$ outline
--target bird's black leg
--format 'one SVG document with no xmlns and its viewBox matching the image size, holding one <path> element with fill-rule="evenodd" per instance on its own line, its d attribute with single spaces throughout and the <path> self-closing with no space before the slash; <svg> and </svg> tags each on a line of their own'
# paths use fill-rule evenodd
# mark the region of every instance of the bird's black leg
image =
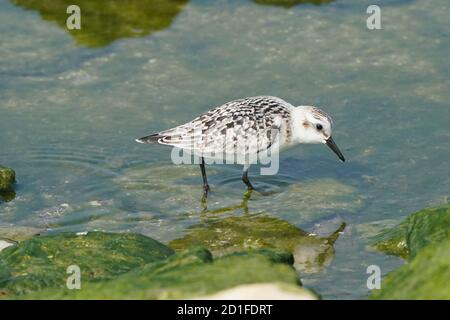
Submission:
<svg viewBox="0 0 450 320">
<path fill-rule="evenodd" d="M 206 173 L 204 159 L 202 156 L 200 159 L 200 165 L 203 181 L 204 196 L 207 196 L 208 192 L 210 189 L 209 185 L 208 185 Z"/>
<path fill-rule="evenodd" d="M 249 166 L 244 166 L 242 178 L 242 180 L 246 185 L 248 188 L 248 190 L 253 190 L 254 188 L 250 181 L 249 182 L 248 174 Z"/>
</svg>

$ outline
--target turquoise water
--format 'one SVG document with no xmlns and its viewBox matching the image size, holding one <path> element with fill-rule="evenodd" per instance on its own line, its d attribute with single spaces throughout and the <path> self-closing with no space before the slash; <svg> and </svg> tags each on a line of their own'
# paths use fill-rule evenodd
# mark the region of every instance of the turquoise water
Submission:
<svg viewBox="0 0 450 320">
<path fill-rule="evenodd" d="M 29 9 L 0 0 L 0 163 L 15 168 L 18 179 L 15 200 L 0 205 L 0 225 L 26 226 L 49 232 L 100 230 L 138 232 L 166 242 L 182 237 L 190 227 L 209 219 L 222 219 L 247 213 L 274 216 L 306 231 L 330 233 L 343 220 L 348 225 L 335 244 L 335 256 L 325 269 L 301 275 L 302 281 L 328 299 L 364 298 L 368 296 L 366 266 L 378 264 L 384 275 L 402 263 L 399 259 L 367 250 L 368 238 L 385 226 L 391 226 L 413 211 L 429 206 L 448 202 L 450 183 L 449 149 L 450 91 L 450 13 L 448 1 L 379 1 L 382 11 L 382 30 L 369 31 L 366 27 L 366 8 L 372 1 L 341 0 L 322 5 L 301 4 L 290 8 L 258 4 L 248 1 L 189 1 L 183 6 L 166 27 L 136 35 L 85 43 L 33 8 Z M 206 213 L 201 201 L 201 176 L 197 166 L 172 166 L 169 149 L 162 146 L 143 146 L 134 142 L 135 138 L 188 121 L 212 107 L 236 98 L 262 94 L 278 96 L 294 104 L 313 104 L 321 107 L 334 117 L 334 137 L 348 161 L 343 164 L 324 146 L 299 146 L 282 154 L 280 173 L 275 176 L 259 176 L 256 167 L 250 174 L 256 185 L 273 189 L 274 195 L 264 196 L 254 193 L 245 207 L 240 205 L 246 191 L 240 179 L 241 168 L 233 166 L 214 166 L 207 168 L 213 191 L 209 198 Z"/>
</svg>

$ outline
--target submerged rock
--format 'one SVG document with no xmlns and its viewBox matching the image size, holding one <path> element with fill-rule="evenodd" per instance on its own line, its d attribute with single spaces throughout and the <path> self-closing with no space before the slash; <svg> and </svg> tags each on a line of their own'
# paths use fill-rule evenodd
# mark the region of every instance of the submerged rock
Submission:
<svg viewBox="0 0 450 320">
<path fill-rule="evenodd" d="M 259 283 L 283 283 L 298 287 L 299 281 L 293 268 L 286 262 L 291 260 L 291 256 L 285 253 L 267 250 L 253 251 L 233 254 L 214 259 L 208 250 L 201 248 L 192 248 L 172 256 L 165 260 L 151 263 L 120 276 L 113 280 L 84 284 L 82 290 L 47 290 L 19 298 L 58 299 L 166 299 L 193 298 L 212 294 L 222 290 L 244 284 Z"/>
<path fill-rule="evenodd" d="M 16 194 L 14 190 L 0 190 L 0 204 L 2 201 L 6 202 L 13 201 L 16 196 Z"/>
<path fill-rule="evenodd" d="M 12 186 L 15 181 L 15 174 L 14 170 L 11 169 L 6 167 L 0 166 L 0 191 L 5 190 L 11 190 Z"/>
<path fill-rule="evenodd" d="M 168 244 L 175 250 L 182 250 L 192 246 L 203 246 L 209 249 L 216 256 L 251 249 L 257 249 L 264 248 L 284 250 L 294 254 L 294 267 L 301 272 L 318 272 L 328 265 L 334 254 L 334 243 L 345 226 L 344 223 L 328 237 L 322 237 L 304 231 L 286 221 L 265 215 L 245 215 L 238 217 L 230 217 L 222 219 L 211 219 L 201 224 L 192 226 L 184 237 L 172 241 Z"/>
<path fill-rule="evenodd" d="M 117 39 L 128 37 L 136 37 L 145 36 L 155 31 L 162 30 L 170 26 L 175 16 L 182 11 L 189 0 L 130 0 L 126 1 L 118 0 L 111 0 L 99 2 L 88 0 L 79 0 L 75 3 L 69 0 L 10 0 L 14 4 L 29 9 L 35 10 L 39 12 L 43 20 L 55 22 L 61 28 L 75 38 L 78 43 L 84 45 L 91 47 L 98 47 L 107 45 Z M 68 7 L 73 4 L 79 5 L 81 12 L 81 30 L 67 30 L 66 21 L 69 15 L 65 14 Z"/>
<path fill-rule="evenodd" d="M 380 299 L 450 299 L 450 204 L 440 207 L 425 209 L 413 214 L 397 226 L 382 233 L 374 238 L 373 246 L 382 251 L 408 259 L 409 263 L 388 274 L 381 285 L 381 290 L 374 291 L 371 298 Z"/>
<path fill-rule="evenodd" d="M 364 203 L 364 199 L 358 194 L 358 190 L 352 186 L 340 182 L 334 179 L 327 179 L 309 180 L 304 182 L 292 180 L 288 183 L 280 182 L 281 177 L 255 177 L 255 184 L 261 185 L 266 192 L 274 193 L 270 196 L 265 196 L 257 192 L 248 193 L 239 175 L 235 175 L 235 170 L 228 166 L 212 166 L 207 173 L 219 180 L 223 179 L 230 180 L 219 182 L 212 186 L 214 193 L 209 196 L 207 202 L 202 201 L 201 180 L 197 166 L 182 165 L 176 166 L 172 165 L 152 166 L 139 165 L 130 167 L 113 180 L 124 194 L 129 194 L 126 198 L 127 206 L 131 206 L 135 211 L 150 212 L 172 213 L 166 217 L 165 223 L 173 221 L 170 225 L 171 230 L 177 229 L 172 236 L 167 236 L 167 241 L 186 229 L 182 225 L 191 225 L 192 221 L 205 216 L 238 216 L 248 213 L 253 214 L 277 212 L 277 216 L 289 221 L 295 225 L 300 225 L 321 220 L 327 216 L 334 215 L 338 212 L 357 213 Z M 186 223 L 180 223 L 182 218 Z"/>
<path fill-rule="evenodd" d="M 5 294 L 24 294 L 50 287 L 65 288 L 67 276 L 66 270 L 70 265 L 80 266 L 82 281 L 98 281 L 112 278 L 144 264 L 167 258 L 174 253 L 171 249 L 152 239 L 141 235 L 133 234 L 114 234 L 98 232 L 90 232 L 86 235 L 64 234 L 41 236 L 36 236 L 17 245 L 7 248 L 0 253 L 0 290 Z"/>
</svg>

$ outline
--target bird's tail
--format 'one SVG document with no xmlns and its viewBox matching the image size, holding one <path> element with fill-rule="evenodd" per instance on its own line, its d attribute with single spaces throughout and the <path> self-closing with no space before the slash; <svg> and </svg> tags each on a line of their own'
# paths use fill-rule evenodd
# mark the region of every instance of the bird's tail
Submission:
<svg viewBox="0 0 450 320">
<path fill-rule="evenodd" d="M 164 137 L 157 133 L 155 134 L 149 135 L 135 140 L 136 142 L 144 144 L 154 143 L 158 143 L 160 141 L 158 140 Z"/>
</svg>

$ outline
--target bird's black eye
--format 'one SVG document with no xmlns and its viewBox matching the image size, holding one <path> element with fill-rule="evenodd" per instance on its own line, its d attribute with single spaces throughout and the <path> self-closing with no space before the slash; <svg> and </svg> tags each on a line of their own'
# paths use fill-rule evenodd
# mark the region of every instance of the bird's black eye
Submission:
<svg viewBox="0 0 450 320">
<path fill-rule="evenodd" d="M 320 124 L 316 124 L 317 131 L 318 129 L 319 131 L 323 129 L 323 126 Z"/>
</svg>

